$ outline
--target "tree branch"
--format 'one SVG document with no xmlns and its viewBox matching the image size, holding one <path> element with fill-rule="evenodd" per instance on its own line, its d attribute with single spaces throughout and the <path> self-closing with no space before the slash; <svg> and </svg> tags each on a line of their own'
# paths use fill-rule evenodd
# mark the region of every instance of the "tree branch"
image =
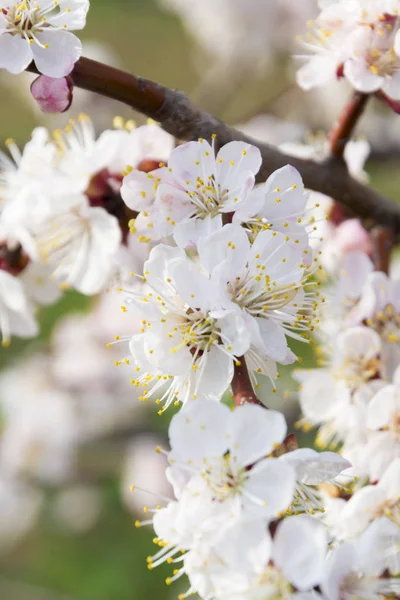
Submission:
<svg viewBox="0 0 400 600">
<path fill-rule="evenodd" d="M 374 263 L 374 267 L 376 271 L 382 271 L 387 274 L 389 273 L 390 259 L 393 246 L 393 237 L 392 233 L 389 229 L 382 227 L 376 227 L 371 231 L 371 235 L 373 246 L 372 258 Z"/>
<path fill-rule="evenodd" d="M 190 141 L 202 138 L 211 139 L 212 134 L 216 134 L 218 145 L 222 146 L 233 140 L 245 141 L 258 147 L 262 153 L 263 163 L 256 181 L 263 181 L 277 169 L 287 164 L 291 164 L 300 171 L 306 187 L 327 195 L 348 207 L 357 216 L 363 219 L 367 219 L 392 229 L 396 237 L 400 235 L 400 207 L 374 190 L 356 181 L 349 175 L 343 162 L 333 157 L 322 163 L 296 158 L 282 153 L 270 145 L 258 143 L 242 133 L 226 125 L 214 117 L 194 107 L 186 97 L 180 92 L 102 64 L 86 58 L 80 58 L 71 75 L 76 86 L 122 102 L 159 122 L 164 129 L 179 139 Z M 29 68 L 30 72 L 38 73 L 32 63 Z"/>
<path fill-rule="evenodd" d="M 231 385 L 235 406 L 241 406 L 245 404 L 256 404 L 266 408 L 257 398 L 254 393 L 244 356 L 239 358 L 234 368 L 234 376 Z"/>
</svg>

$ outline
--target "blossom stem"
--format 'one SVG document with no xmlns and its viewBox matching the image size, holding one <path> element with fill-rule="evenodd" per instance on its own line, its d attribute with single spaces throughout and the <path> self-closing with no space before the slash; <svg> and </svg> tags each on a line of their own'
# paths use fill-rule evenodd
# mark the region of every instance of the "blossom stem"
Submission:
<svg viewBox="0 0 400 600">
<path fill-rule="evenodd" d="M 244 404 L 255 404 L 260 405 L 266 408 L 257 398 L 254 393 L 248 370 L 244 356 L 239 358 L 234 368 L 234 374 L 231 386 L 235 405 L 240 406 Z"/>
<path fill-rule="evenodd" d="M 381 271 L 388 274 L 389 270 L 391 253 L 393 246 L 393 234 L 389 229 L 382 227 L 376 227 L 371 231 L 371 235 L 373 246 L 373 255 L 372 255 L 374 266 L 376 271 Z"/>
<path fill-rule="evenodd" d="M 360 218 L 369 218 L 384 226 L 390 227 L 400 237 L 400 206 L 371 188 L 353 179 L 348 173 L 342 161 L 319 163 L 286 155 L 268 144 L 263 144 L 228 126 L 214 117 L 198 109 L 179 91 L 163 87 L 162 85 L 129 74 L 86 58 L 81 58 L 76 64 L 71 74 L 75 86 L 119 101 L 148 116 L 161 123 L 162 127 L 177 138 L 188 141 L 203 138 L 211 140 L 214 133 L 217 137 L 218 145 L 222 146 L 233 140 L 244 141 L 258 147 L 262 154 L 262 166 L 257 176 L 258 183 L 264 181 L 276 170 L 290 163 L 301 172 L 305 186 L 310 189 L 322 193 L 339 201 L 350 209 Z M 27 68 L 30 72 L 39 73 L 33 63 Z M 365 104 L 366 100 L 359 99 L 359 104 Z M 348 122 L 355 123 L 356 119 L 352 118 Z M 344 135 L 335 135 L 340 140 Z M 347 126 L 347 134 L 352 130 Z M 342 126 L 341 131 L 346 133 Z"/>
<path fill-rule="evenodd" d="M 359 92 L 355 92 L 351 100 L 346 104 L 330 134 L 330 141 L 331 155 L 339 159 L 343 159 L 344 149 L 352 134 L 366 106 L 368 100 L 370 95 Z"/>
</svg>

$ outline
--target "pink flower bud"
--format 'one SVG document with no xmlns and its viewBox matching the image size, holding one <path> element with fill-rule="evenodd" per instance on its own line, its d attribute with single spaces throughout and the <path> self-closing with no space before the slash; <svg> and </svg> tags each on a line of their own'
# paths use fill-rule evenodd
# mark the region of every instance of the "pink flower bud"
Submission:
<svg viewBox="0 0 400 600">
<path fill-rule="evenodd" d="M 372 250 L 372 242 L 369 233 L 364 228 L 358 219 L 349 219 L 340 224 L 336 229 L 335 234 L 335 245 L 339 251 L 339 252 L 344 253 L 352 251 L 361 251 L 371 256 Z"/>
<path fill-rule="evenodd" d="M 66 111 L 71 105 L 73 98 L 73 82 L 70 76 L 55 79 L 41 74 L 31 85 L 31 92 L 34 98 L 38 103 L 42 111 L 46 113 L 61 113 Z"/>
</svg>

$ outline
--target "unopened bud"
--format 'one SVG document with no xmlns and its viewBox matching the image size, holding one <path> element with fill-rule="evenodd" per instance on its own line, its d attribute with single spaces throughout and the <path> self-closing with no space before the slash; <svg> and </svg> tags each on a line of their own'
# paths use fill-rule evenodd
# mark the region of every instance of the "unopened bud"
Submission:
<svg viewBox="0 0 400 600">
<path fill-rule="evenodd" d="M 73 98 L 73 82 L 70 76 L 55 79 L 41 74 L 31 85 L 31 91 L 32 95 L 37 102 L 41 110 L 46 113 L 61 113 L 66 111 L 71 105 Z"/>
</svg>

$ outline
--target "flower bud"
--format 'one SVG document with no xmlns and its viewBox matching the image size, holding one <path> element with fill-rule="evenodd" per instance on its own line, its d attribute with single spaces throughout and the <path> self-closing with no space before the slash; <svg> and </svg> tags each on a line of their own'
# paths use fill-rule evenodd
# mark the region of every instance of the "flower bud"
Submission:
<svg viewBox="0 0 400 600">
<path fill-rule="evenodd" d="M 46 113 L 61 113 L 66 111 L 71 105 L 73 98 L 73 82 L 70 76 L 55 79 L 41 74 L 31 85 L 31 91 L 32 95 L 37 102 L 41 110 Z"/>
</svg>

